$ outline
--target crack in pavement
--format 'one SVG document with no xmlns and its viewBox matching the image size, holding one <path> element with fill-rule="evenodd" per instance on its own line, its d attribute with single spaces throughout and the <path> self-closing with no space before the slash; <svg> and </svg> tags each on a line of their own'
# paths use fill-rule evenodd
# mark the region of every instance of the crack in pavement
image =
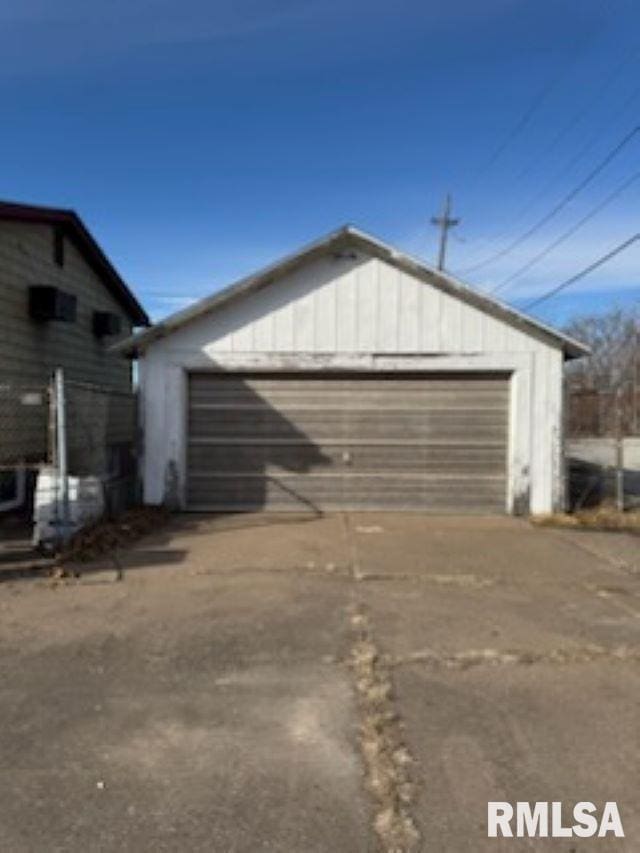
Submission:
<svg viewBox="0 0 640 853">
<path fill-rule="evenodd" d="M 409 768 L 413 760 L 402 738 L 402 728 L 396 705 L 387 658 L 380 653 L 373 636 L 369 619 L 362 604 L 356 601 L 356 592 L 363 577 L 357 545 L 346 512 L 342 517 L 345 543 L 350 555 L 352 586 L 352 602 L 347 608 L 352 638 L 346 663 L 350 671 L 357 700 L 359 720 L 360 747 L 364 763 L 366 787 L 374 802 L 375 813 L 373 826 L 384 853 L 411 853 L 419 848 L 420 837 L 411 810 L 413 789 L 409 775 Z"/>
<path fill-rule="evenodd" d="M 442 654 L 428 649 L 397 656 L 390 656 L 384 661 L 390 668 L 413 664 L 424 664 L 433 668 L 462 669 L 483 665 L 494 666 L 549 664 L 577 664 L 601 661 L 640 663 L 640 649 L 626 646 L 608 648 L 596 645 L 588 645 L 584 647 L 571 649 L 565 648 L 554 649 L 546 652 L 535 652 L 523 650 L 502 651 L 490 648 L 465 650 L 450 654 Z"/>
<path fill-rule="evenodd" d="M 358 568 L 353 577 L 359 581 L 413 581 L 451 587 L 480 589 L 494 586 L 497 582 L 496 578 L 481 578 L 469 573 L 454 574 L 430 573 L 422 571 L 406 572 L 368 572 Z"/>
<path fill-rule="evenodd" d="M 633 565 L 624 559 L 619 557 L 613 556 L 604 550 L 580 540 L 580 533 L 576 536 L 566 532 L 560 532 L 561 538 L 591 556 L 595 557 L 616 571 L 621 572 L 633 577 L 640 575 L 640 565 Z M 610 534 L 615 536 L 615 533 Z"/>
<path fill-rule="evenodd" d="M 413 760 L 401 737 L 401 724 L 396 708 L 390 674 L 385 657 L 380 654 L 371 633 L 369 620 L 361 606 L 352 605 L 349 609 L 353 641 L 347 663 L 351 671 L 358 702 L 360 725 L 360 745 L 365 765 L 365 778 L 366 786 L 375 803 L 374 829 L 385 853 L 409 853 L 417 849 L 420 837 L 411 812 L 413 788 L 407 771 Z"/>
</svg>

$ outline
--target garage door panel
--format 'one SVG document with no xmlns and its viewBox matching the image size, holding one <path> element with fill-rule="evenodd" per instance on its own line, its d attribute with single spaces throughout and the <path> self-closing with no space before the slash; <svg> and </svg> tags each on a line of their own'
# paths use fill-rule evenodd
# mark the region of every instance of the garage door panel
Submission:
<svg viewBox="0 0 640 853">
<path fill-rule="evenodd" d="M 321 389 L 325 392 L 338 392 L 343 388 L 357 389 L 359 393 L 375 392 L 403 394 L 410 391 L 443 393 L 451 391 L 469 390 L 472 380 L 474 392 L 487 391 L 493 394 L 505 392 L 505 388 L 496 384 L 496 374 L 478 372 L 474 374 L 439 372 L 412 376 L 395 372 L 355 373 L 348 375 L 344 373 L 280 373 L 276 374 L 210 373 L 204 372 L 190 373 L 190 389 L 194 402 L 201 402 L 206 399 L 218 398 L 221 393 L 239 396 L 257 393 L 265 397 L 269 394 L 307 393 L 313 388 Z M 402 388 L 397 387 L 400 381 Z"/>
<path fill-rule="evenodd" d="M 472 407 L 484 410 L 496 409 L 501 410 L 508 395 L 494 391 L 474 392 L 462 397 L 458 391 L 421 393 L 417 391 L 369 392 L 352 387 L 351 383 L 339 391 L 316 386 L 296 393 L 290 389 L 279 393 L 269 392 L 265 389 L 258 393 L 228 395 L 222 391 L 218 394 L 199 395 L 191 401 L 200 408 L 212 411 L 260 408 L 266 404 L 280 411 L 286 411 L 302 407 L 306 409 L 323 408 L 344 410 L 346 405 L 351 409 L 390 408 L 430 410 L 449 409 L 465 410 Z"/>
<path fill-rule="evenodd" d="M 191 403 L 199 409 L 217 411 L 227 408 L 231 410 L 261 408 L 266 405 L 281 411 L 298 408 L 345 409 L 389 408 L 431 410 L 442 408 L 466 409 L 471 408 L 502 410 L 508 395 L 507 388 L 496 388 L 495 382 L 478 382 L 481 388 L 462 382 L 447 383 L 446 389 L 442 387 L 442 381 L 425 386 L 416 382 L 400 383 L 400 388 L 395 387 L 393 381 L 387 381 L 381 389 L 381 380 L 320 380 L 312 378 L 303 382 L 294 380 L 257 380 L 241 383 L 232 379 L 220 379 L 207 383 L 197 382 L 191 385 Z"/>
<path fill-rule="evenodd" d="M 418 446 L 414 443 L 368 445 L 339 443 L 314 445 L 302 442 L 277 444 L 229 443 L 208 442 L 189 446 L 188 468 L 198 476 L 227 472 L 248 473 L 263 472 L 276 475 L 288 472 L 301 472 L 317 469 L 323 472 L 336 468 L 342 471 L 347 465 L 351 473 L 373 473 L 383 471 L 414 472 L 418 469 L 425 473 L 451 473 L 481 475 L 493 475 L 503 463 L 504 449 L 502 445 L 454 445 L 447 443 Z"/>
<path fill-rule="evenodd" d="M 408 478 L 402 481 L 394 474 L 389 476 L 367 475 L 346 479 L 338 475 L 304 475 L 266 476 L 258 475 L 193 477 L 190 484 L 190 498 L 193 508 L 208 508 L 221 511 L 236 510 L 258 510 L 267 506 L 274 511 L 285 510 L 298 511 L 306 507 L 316 510 L 351 508 L 371 508 L 372 503 L 391 509 L 465 510 L 502 512 L 504 505 L 503 482 L 499 479 L 477 478 L 472 481 L 467 477 L 437 479 Z"/>
<path fill-rule="evenodd" d="M 265 407 L 243 411 L 226 409 L 215 412 L 196 408 L 192 410 L 191 428 L 190 433 L 192 438 L 262 437 L 279 438 L 297 437 L 319 440 L 326 438 L 346 438 L 357 435 L 363 438 L 411 438 L 419 440 L 471 437 L 475 440 L 504 440 L 505 429 L 504 410 L 489 411 L 473 409 L 433 411 L 416 409 L 352 409 L 347 411 L 334 409 L 313 409 L 277 410 Z"/>
<path fill-rule="evenodd" d="M 406 509 L 430 511 L 474 511 L 503 512 L 505 506 L 508 385 L 506 376 L 472 375 L 302 376 L 242 376 L 201 373 L 189 376 L 188 502 L 191 509 L 238 510 L 363 509 Z"/>
</svg>

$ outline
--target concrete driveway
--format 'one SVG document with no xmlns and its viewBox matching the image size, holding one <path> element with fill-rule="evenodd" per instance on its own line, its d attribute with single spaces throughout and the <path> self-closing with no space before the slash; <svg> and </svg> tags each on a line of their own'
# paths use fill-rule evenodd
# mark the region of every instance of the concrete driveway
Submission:
<svg viewBox="0 0 640 853">
<path fill-rule="evenodd" d="M 107 560 L 75 582 L 14 581 L 0 585 L 0 833 L 3 851 L 281 851 L 291 853 L 414 850 L 457 851 L 556 849 L 640 850 L 640 557 L 637 539 L 623 536 L 533 529 L 522 520 L 352 514 L 321 517 L 181 517 L 118 557 L 122 579 Z M 563 801 L 569 815 L 575 801 L 618 802 L 626 839 L 487 839 L 487 801 Z"/>
</svg>

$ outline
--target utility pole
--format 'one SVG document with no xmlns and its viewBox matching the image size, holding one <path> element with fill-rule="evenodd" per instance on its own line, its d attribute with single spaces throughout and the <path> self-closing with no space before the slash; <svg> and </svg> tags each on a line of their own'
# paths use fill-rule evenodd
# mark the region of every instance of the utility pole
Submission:
<svg viewBox="0 0 640 853">
<path fill-rule="evenodd" d="M 451 210 L 451 196 L 447 192 L 441 216 L 431 218 L 431 223 L 440 229 L 440 237 L 437 269 L 444 270 L 448 233 L 449 229 L 460 223 L 460 218 L 453 218 L 450 216 Z"/>
</svg>

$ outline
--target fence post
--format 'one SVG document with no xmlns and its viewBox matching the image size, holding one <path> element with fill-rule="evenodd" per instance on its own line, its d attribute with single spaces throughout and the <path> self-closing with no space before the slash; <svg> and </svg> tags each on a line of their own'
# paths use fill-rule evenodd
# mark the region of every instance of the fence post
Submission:
<svg viewBox="0 0 640 853">
<path fill-rule="evenodd" d="M 55 380 L 56 422 L 57 422 L 56 437 L 57 476 L 60 484 L 60 492 L 59 490 L 61 508 L 60 531 L 60 538 L 63 545 L 67 543 L 70 533 L 70 518 L 67 446 L 66 403 L 65 398 L 64 375 L 62 368 L 56 368 L 55 373 Z"/>
<path fill-rule="evenodd" d="M 623 404 L 622 385 L 617 389 L 616 398 L 616 486 L 615 492 L 616 496 L 616 509 L 621 512 L 625 510 L 624 487 L 624 474 L 623 427 Z"/>
<path fill-rule="evenodd" d="M 47 441 L 47 452 L 45 462 L 57 470 L 57 420 L 56 411 L 57 405 L 55 372 L 49 381 L 47 390 L 48 394 L 48 418 Z"/>
</svg>

